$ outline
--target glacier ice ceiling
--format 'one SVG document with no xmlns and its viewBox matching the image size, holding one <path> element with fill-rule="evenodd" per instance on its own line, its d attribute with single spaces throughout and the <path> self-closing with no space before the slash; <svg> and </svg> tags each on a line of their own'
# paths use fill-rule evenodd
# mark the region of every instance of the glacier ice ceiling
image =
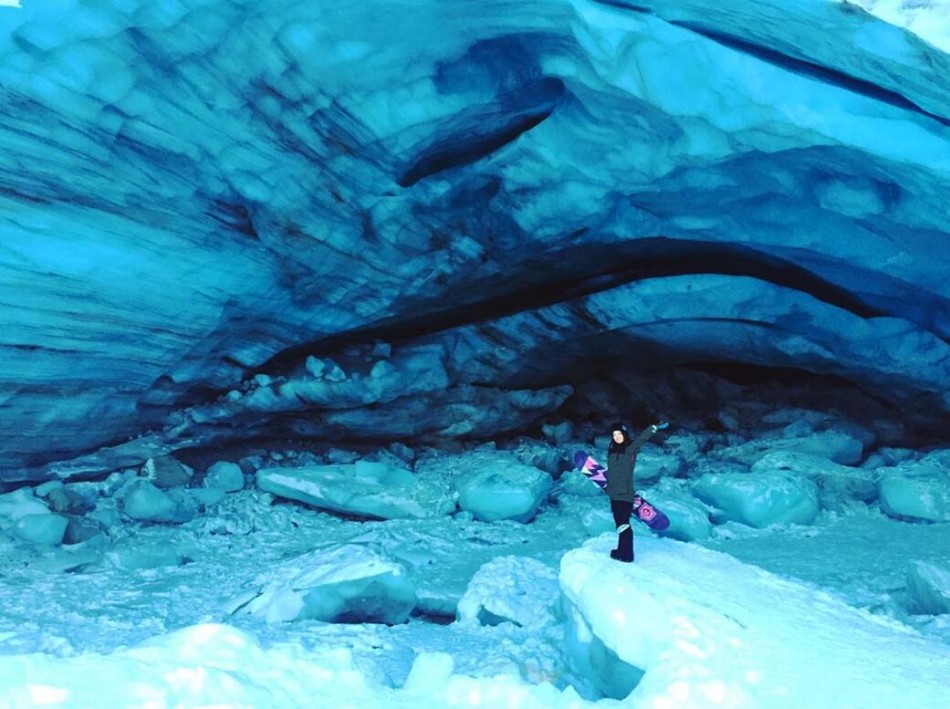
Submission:
<svg viewBox="0 0 950 709">
<path fill-rule="evenodd" d="M 950 413 L 950 202 L 950 55 L 846 2 L 594 0 L 315 3 L 311 0 L 76 0 L 22 3 L 0 11 L 0 441 L 0 479 L 10 481 L 87 473 L 97 466 L 143 460 L 155 450 L 257 437 L 303 436 L 329 440 L 483 437 L 527 427 L 612 375 L 641 403 L 663 389 L 672 408 L 702 370 L 732 367 L 798 372 L 846 381 L 932 427 Z"/>
</svg>

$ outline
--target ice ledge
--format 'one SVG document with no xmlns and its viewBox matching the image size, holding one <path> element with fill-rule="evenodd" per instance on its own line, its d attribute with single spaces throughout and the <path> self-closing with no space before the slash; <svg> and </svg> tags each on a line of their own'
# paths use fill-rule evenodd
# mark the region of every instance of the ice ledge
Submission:
<svg viewBox="0 0 950 709">
<path fill-rule="evenodd" d="M 905 626 L 848 606 L 825 592 L 742 563 L 718 552 L 666 539 L 636 539 L 636 563 L 629 565 L 610 560 L 608 553 L 612 537 L 603 536 L 564 556 L 559 577 L 577 635 L 601 643 L 621 661 L 644 673 L 629 699 L 636 705 L 744 706 L 902 706 L 911 695 L 920 706 L 946 706 L 950 700 L 946 677 L 950 654 L 948 646 L 921 637 Z"/>
</svg>

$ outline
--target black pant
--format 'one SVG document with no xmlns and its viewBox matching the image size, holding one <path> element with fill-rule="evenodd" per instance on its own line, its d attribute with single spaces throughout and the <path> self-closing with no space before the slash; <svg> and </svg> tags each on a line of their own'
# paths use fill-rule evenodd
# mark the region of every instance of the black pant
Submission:
<svg viewBox="0 0 950 709">
<path fill-rule="evenodd" d="M 617 528 L 627 524 L 627 528 L 619 534 L 617 550 L 619 559 L 627 561 L 632 561 L 634 557 L 633 542 L 633 531 L 630 525 L 633 506 L 633 502 L 611 499 L 611 509 Z"/>
</svg>

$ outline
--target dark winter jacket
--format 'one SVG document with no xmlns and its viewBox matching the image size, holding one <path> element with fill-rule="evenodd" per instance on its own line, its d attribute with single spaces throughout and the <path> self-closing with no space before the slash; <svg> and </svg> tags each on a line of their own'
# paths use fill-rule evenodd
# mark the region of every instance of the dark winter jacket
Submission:
<svg viewBox="0 0 950 709">
<path fill-rule="evenodd" d="M 637 455 L 643 443 L 650 439 L 656 433 L 650 425 L 635 439 L 619 445 L 612 443 L 608 452 L 607 463 L 607 483 L 605 490 L 611 500 L 633 502 L 635 489 L 633 476 Z"/>
</svg>

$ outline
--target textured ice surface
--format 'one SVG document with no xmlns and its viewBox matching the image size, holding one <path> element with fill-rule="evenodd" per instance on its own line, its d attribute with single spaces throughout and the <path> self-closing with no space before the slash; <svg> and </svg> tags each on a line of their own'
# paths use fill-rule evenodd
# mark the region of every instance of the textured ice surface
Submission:
<svg viewBox="0 0 950 709">
<path fill-rule="evenodd" d="M 411 471 L 382 463 L 360 461 L 350 465 L 315 466 L 306 468 L 269 468 L 258 471 L 256 477 L 258 487 L 277 496 L 295 500 L 323 509 L 355 515 L 384 519 L 408 517 L 432 517 L 443 516 L 455 510 L 455 500 L 443 480 L 433 476 L 415 476 Z"/>
<path fill-rule="evenodd" d="M 27 514 L 18 519 L 14 528 L 17 535 L 28 542 L 46 545 L 58 545 L 63 541 L 68 523 L 67 518 L 56 514 Z"/>
<path fill-rule="evenodd" d="M 245 482 L 242 470 L 237 464 L 221 461 L 213 465 L 209 468 L 203 481 L 204 486 L 213 489 L 220 489 L 229 492 L 234 492 L 240 490 L 244 487 Z"/>
<path fill-rule="evenodd" d="M 620 565 L 607 558 L 605 543 L 597 540 L 565 555 L 559 577 L 575 621 L 589 642 L 571 647 L 582 663 L 589 648 L 598 643 L 619 661 L 643 674 L 629 701 L 710 706 L 793 706 L 801 704 L 861 704 L 885 701 L 901 704 L 910 696 L 916 701 L 943 703 L 950 697 L 942 675 L 950 661 L 945 645 L 919 637 L 908 637 L 905 627 L 848 607 L 833 597 L 707 550 L 664 540 L 641 540 L 635 565 Z M 605 666 L 599 681 L 610 683 L 612 666 Z M 895 673 L 903 679 L 895 684 Z"/>
<path fill-rule="evenodd" d="M 667 444 L 684 459 L 686 477 L 664 477 L 647 492 L 696 542 L 659 539 L 637 522 L 637 563 L 620 565 L 607 554 L 617 540 L 606 497 L 591 484 L 564 473 L 530 523 L 477 521 L 469 514 L 378 520 L 328 514 L 306 505 L 278 503 L 270 493 L 189 488 L 221 497 L 187 523 L 173 525 L 134 521 L 116 510 L 129 486 L 141 482 L 135 470 L 100 481 L 53 483 L 0 496 L 0 677 L 0 705 L 127 706 L 149 699 L 167 705 L 305 706 L 316 697 L 329 706 L 401 707 L 470 705 L 572 708 L 615 705 L 611 697 L 636 705 L 756 706 L 783 707 L 920 703 L 924 707 L 947 705 L 947 614 L 929 603 L 945 594 L 950 548 L 947 522 L 908 522 L 881 514 L 874 501 L 856 502 L 849 487 L 824 484 L 838 502 L 808 526 L 780 524 L 762 530 L 717 518 L 709 529 L 708 507 L 691 495 L 695 474 L 717 467 L 754 480 L 741 463 L 715 457 L 741 439 L 760 440 L 795 416 L 786 408 L 764 413 L 759 403 L 734 403 L 732 416 L 760 421 L 763 430 L 680 432 Z M 417 477 L 444 481 L 476 470 L 508 471 L 551 452 L 549 443 L 523 439 L 509 449 L 498 443 L 457 451 L 382 449 L 371 456 L 340 448 L 322 454 L 336 461 L 412 459 Z M 15 521 L 44 514 L 55 493 L 95 509 L 84 517 L 104 530 L 86 542 L 53 547 L 28 542 L 13 534 Z M 763 459 L 808 481 L 896 467 L 912 473 L 912 465 L 941 469 L 948 453 L 881 449 L 858 470 L 799 453 L 772 453 Z M 256 449 L 241 466 L 264 460 L 291 462 L 317 458 L 316 452 Z M 559 449 L 568 457 L 581 443 L 568 440 Z M 800 441 L 803 432 L 786 428 L 786 435 Z"/>
<path fill-rule="evenodd" d="M 284 563 L 269 571 L 271 578 L 248 599 L 243 598 L 232 604 L 232 612 L 248 613 L 262 617 L 269 623 L 284 622 L 300 619 L 314 619 L 329 622 L 362 623 L 372 622 L 393 624 L 406 621 L 415 604 L 415 590 L 402 566 L 363 546 L 347 545 L 315 551 Z"/>
<path fill-rule="evenodd" d="M 127 488 L 122 499 L 122 505 L 124 513 L 133 519 L 142 521 L 166 523 L 181 523 L 192 519 L 196 513 L 196 506 L 188 494 L 180 490 L 164 491 L 146 481 L 135 481 Z"/>
<path fill-rule="evenodd" d="M 458 504 L 461 509 L 470 513 L 477 519 L 486 521 L 509 520 L 528 522 L 535 514 L 551 488 L 552 480 L 548 474 L 531 466 L 514 464 L 506 467 L 491 466 L 481 470 L 465 472 L 453 479 L 453 484 L 458 493 Z"/>
<path fill-rule="evenodd" d="M 556 570 L 535 560 L 515 557 L 499 557 L 482 566 L 474 575 L 458 604 L 457 617 L 461 622 L 473 622 L 490 625 L 507 622 L 538 631 L 557 622 L 560 594 Z"/>
<path fill-rule="evenodd" d="M 907 587 L 916 611 L 927 614 L 950 614 L 950 569 L 932 563 L 917 561 L 912 563 L 908 566 L 907 577 Z"/>
<path fill-rule="evenodd" d="M 879 492 L 882 510 L 895 517 L 915 520 L 936 521 L 950 521 L 950 457 L 942 451 L 923 457 L 919 460 L 906 462 L 894 467 L 880 469 Z"/>
<path fill-rule="evenodd" d="M 814 483 L 802 476 L 780 471 L 731 474 L 705 474 L 693 484 L 693 492 L 698 498 L 723 511 L 726 519 L 737 521 L 759 529 L 775 524 L 812 524 L 819 511 L 818 490 Z"/>
<path fill-rule="evenodd" d="M 788 450 L 773 452 L 765 455 L 750 467 L 753 472 L 764 472 L 780 470 L 789 471 L 814 481 L 818 487 L 819 497 L 822 507 L 826 509 L 834 509 L 839 505 L 852 501 L 871 502 L 877 498 L 879 473 L 874 470 L 838 465 L 821 456 Z"/>
<path fill-rule="evenodd" d="M 151 436 L 87 467 L 133 464 L 187 441 L 274 435 L 355 436 L 369 428 L 389 437 L 485 435 L 527 427 L 564 400 L 578 362 L 660 348 L 666 362 L 730 361 L 845 376 L 885 398 L 944 413 L 950 409 L 946 262 L 950 59 L 944 51 L 845 2 L 767 0 L 610 3 L 559 0 L 450 4 L 426 0 L 406 8 L 381 1 L 353 3 L 106 0 L 0 7 L 0 75 L 5 107 L 0 120 L 0 232 L 0 434 L 2 479 L 50 478 L 45 466 L 151 430 Z M 371 354 L 380 341 L 413 343 L 423 337 L 441 362 L 425 369 Z M 937 4 L 916 4 L 900 17 L 943 48 L 946 24 Z M 864 0 L 876 12 L 891 18 L 894 2 Z M 250 384 L 261 371 L 273 376 L 276 386 Z"/>
</svg>

